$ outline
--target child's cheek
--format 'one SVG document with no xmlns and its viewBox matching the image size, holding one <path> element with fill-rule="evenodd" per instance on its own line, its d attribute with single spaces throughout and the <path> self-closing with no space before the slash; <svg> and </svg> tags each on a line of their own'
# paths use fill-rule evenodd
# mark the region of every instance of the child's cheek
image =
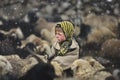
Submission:
<svg viewBox="0 0 120 80">
<path fill-rule="evenodd" d="M 56 35 L 56 39 L 57 38 L 59 42 L 61 42 L 65 40 L 65 36 L 63 35 Z"/>
</svg>

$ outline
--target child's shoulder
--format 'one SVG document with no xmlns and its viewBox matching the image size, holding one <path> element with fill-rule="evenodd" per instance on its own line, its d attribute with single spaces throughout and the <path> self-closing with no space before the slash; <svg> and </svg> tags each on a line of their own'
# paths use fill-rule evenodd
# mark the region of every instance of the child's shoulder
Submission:
<svg viewBox="0 0 120 80">
<path fill-rule="evenodd" d="M 73 37 L 72 42 L 71 48 L 79 46 L 76 40 L 75 40 Z"/>
</svg>

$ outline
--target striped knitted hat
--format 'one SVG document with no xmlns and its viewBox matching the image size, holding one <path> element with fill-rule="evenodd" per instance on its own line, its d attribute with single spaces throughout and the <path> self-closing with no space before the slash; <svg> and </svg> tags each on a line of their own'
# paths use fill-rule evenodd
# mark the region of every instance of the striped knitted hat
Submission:
<svg viewBox="0 0 120 80">
<path fill-rule="evenodd" d="M 60 25 L 60 26 L 62 29 L 67 39 L 70 38 L 72 38 L 75 28 L 73 24 L 71 22 L 67 21 L 63 21 L 61 22 L 60 22 L 56 25 Z"/>
</svg>

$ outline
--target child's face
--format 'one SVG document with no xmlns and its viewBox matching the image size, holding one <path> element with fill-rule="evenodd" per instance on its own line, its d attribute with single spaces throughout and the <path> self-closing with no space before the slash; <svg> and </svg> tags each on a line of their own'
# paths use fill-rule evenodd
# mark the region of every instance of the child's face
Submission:
<svg viewBox="0 0 120 80">
<path fill-rule="evenodd" d="M 64 33 L 61 28 L 55 28 L 55 37 L 57 38 L 58 42 L 62 42 L 66 40 L 66 38 L 64 34 Z"/>
</svg>

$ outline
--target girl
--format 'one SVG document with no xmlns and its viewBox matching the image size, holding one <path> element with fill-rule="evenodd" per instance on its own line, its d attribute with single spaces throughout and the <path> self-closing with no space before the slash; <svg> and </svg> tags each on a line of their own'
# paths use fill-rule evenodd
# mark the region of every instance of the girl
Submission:
<svg viewBox="0 0 120 80">
<path fill-rule="evenodd" d="M 73 24 L 71 22 L 67 21 L 64 21 L 60 22 L 56 25 L 55 30 L 55 34 L 56 40 L 52 46 L 52 52 L 53 53 L 49 54 L 49 58 L 50 58 L 54 55 L 56 56 L 51 60 L 58 63 L 63 69 L 64 70 L 69 69 L 67 68 L 71 68 L 70 67 L 74 60 L 75 61 L 77 59 L 78 59 L 79 52 L 79 48 L 78 44 L 75 40 L 73 36 L 75 28 Z"/>
</svg>

